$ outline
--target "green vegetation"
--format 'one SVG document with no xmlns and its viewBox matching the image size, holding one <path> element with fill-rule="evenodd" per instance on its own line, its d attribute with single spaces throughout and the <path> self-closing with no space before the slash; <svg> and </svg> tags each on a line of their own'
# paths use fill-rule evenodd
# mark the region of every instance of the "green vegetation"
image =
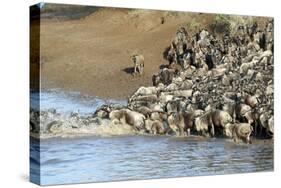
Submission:
<svg viewBox="0 0 281 188">
<path fill-rule="evenodd" d="M 202 27 L 201 23 L 194 18 L 193 17 L 191 21 L 187 23 L 187 29 L 192 32 L 197 32 Z"/>
<path fill-rule="evenodd" d="M 224 33 L 230 33 L 231 31 L 231 29 L 230 16 L 228 15 L 219 14 L 215 16 L 214 22 L 210 24 L 210 27 L 213 32 L 221 34 Z"/>
<path fill-rule="evenodd" d="M 89 15 L 99 9 L 99 7 L 94 6 L 74 5 L 53 4 L 52 4 L 46 3 L 42 9 L 41 10 L 41 18 L 48 18 L 53 19 L 51 18 L 67 20 L 74 19 L 79 19 Z"/>
</svg>

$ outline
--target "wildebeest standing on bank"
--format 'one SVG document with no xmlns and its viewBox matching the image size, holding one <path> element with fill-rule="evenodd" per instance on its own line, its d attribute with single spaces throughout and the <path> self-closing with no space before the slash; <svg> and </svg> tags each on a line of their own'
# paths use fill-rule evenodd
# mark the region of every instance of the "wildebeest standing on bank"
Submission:
<svg viewBox="0 0 281 188">
<path fill-rule="evenodd" d="M 134 55 L 132 56 L 131 57 L 131 58 L 134 64 L 134 71 L 133 75 L 136 75 L 138 72 L 141 76 L 143 74 L 144 64 L 144 56 L 142 55 Z"/>
</svg>

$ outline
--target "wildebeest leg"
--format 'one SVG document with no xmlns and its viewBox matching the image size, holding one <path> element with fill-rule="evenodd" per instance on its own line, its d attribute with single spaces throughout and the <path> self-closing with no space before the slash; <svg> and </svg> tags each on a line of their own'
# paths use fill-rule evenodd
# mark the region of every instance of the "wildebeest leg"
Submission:
<svg viewBox="0 0 281 188">
<path fill-rule="evenodd" d="M 136 68 L 136 76 L 137 74 L 140 75 L 140 67 L 138 65 Z"/>
<path fill-rule="evenodd" d="M 234 142 L 237 143 L 238 143 L 238 140 L 235 136 L 234 138 Z"/>
<path fill-rule="evenodd" d="M 134 69 L 134 71 L 133 75 L 134 77 L 137 71 L 137 66 L 135 64 Z"/>
<path fill-rule="evenodd" d="M 156 127 L 153 127 L 152 132 L 153 135 L 156 135 L 157 133 Z"/>
<path fill-rule="evenodd" d="M 179 130 L 179 136 L 183 136 L 184 135 L 184 131 L 182 127 L 180 125 L 178 126 Z"/>
<path fill-rule="evenodd" d="M 176 134 L 177 136 L 181 136 L 181 130 L 178 125 L 176 125 L 177 129 L 176 127 Z"/>
<path fill-rule="evenodd" d="M 141 65 L 139 68 L 139 74 L 142 75 L 143 71 L 143 67 Z"/>
<path fill-rule="evenodd" d="M 247 142 L 248 144 L 252 144 L 251 137 L 250 139 L 251 132 L 247 137 Z"/>
<path fill-rule="evenodd" d="M 187 131 L 187 136 L 190 136 L 190 128 L 188 128 Z"/>
<path fill-rule="evenodd" d="M 211 123 L 211 136 L 214 137 L 215 135 L 215 128 L 213 123 Z"/>
<path fill-rule="evenodd" d="M 258 136 L 258 126 L 257 121 L 254 121 L 254 136 Z"/>
<path fill-rule="evenodd" d="M 235 123 L 236 119 L 236 115 L 235 108 L 234 106 L 233 113 L 233 123 Z"/>
<path fill-rule="evenodd" d="M 202 131 L 202 135 L 205 137 L 210 137 L 210 133 L 208 131 L 204 131 L 203 133 Z"/>
<path fill-rule="evenodd" d="M 239 141 L 238 136 L 235 130 L 234 129 L 232 135 L 233 133 L 233 139 L 235 143 L 238 143 Z"/>
<path fill-rule="evenodd" d="M 263 135 L 263 128 L 260 124 L 259 128 L 259 132 L 258 135 L 254 135 L 257 136 L 262 137 Z"/>
</svg>

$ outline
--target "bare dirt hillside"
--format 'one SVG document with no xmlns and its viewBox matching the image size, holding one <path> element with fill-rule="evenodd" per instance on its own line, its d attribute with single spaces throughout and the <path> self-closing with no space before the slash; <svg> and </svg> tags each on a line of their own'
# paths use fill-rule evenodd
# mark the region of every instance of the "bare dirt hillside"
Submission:
<svg viewBox="0 0 281 188">
<path fill-rule="evenodd" d="M 167 63 L 163 58 L 163 52 L 170 43 L 176 32 L 179 27 L 194 24 L 199 27 L 201 25 L 206 25 L 211 22 L 214 16 L 210 14 L 188 13 L 171 13 L 163 11 L 134 10 L 124 9 L 111 9 L 101 9 L 86 17 L 76 20 L 69 20 L 43 19 L 41 22 L 41 33 L 40 44 L 42 75 L 41 80 L 43 89 L 59 88 L 69 91 L 78 91 L 84 94 L 106 98 L 125 99 L 141 86 L 147 86 L 152 85 L 151 78 L 154 73 L 158 72 L 161 65 Z M 130 74 L 133 64 L 130 60 L 130 56 L 134 53 L 140 53 L 144 55 L 145 59 L 144 75 L 141 77 L 134 77 Z M 161 25 L 161 17 L 164 17 L 165 22 Z"/>
</svg>

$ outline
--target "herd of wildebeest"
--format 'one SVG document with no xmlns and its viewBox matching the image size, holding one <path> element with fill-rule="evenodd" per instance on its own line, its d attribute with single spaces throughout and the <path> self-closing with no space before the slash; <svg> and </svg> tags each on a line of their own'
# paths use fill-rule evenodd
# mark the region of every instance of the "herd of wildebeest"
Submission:
<svg viewBox="0 0 281 188">
<path fill-rule="evenodd" d="M 192 134 L 208 137 L 220 137 L 231 138 L 237 143 L 251 143 L 251 138 L 273 138 L 274 130 L 274 103 L 273 80 L 273 46 L 274 42 L 273 31 L 273 19 L 268 19 L 266 25 L 262 27 L 255 22 L 251 24 L 238 25 L 235 32 L 216 36 L 206 29 L 202 29 L 197 33 L 192 35 L 183 26 L 178 30 L 170 45 L 162 54 L 168 63 L 156 74 L 152 76 L 153 86 L 138 88 L 130 97 L 126 106 L 111 104 L 105 104 L 98 108 L 92 116 L 86 118 L 91 119 L 96 123 L 106 119 L 116 126 L 123 124 L 129 125 L 140 134 L 169 135 L 187 136 Z M 134 64 L 134 75 L 144 73 L 144 55 L 136 54 L 131 57 Z"/>
</svg>

